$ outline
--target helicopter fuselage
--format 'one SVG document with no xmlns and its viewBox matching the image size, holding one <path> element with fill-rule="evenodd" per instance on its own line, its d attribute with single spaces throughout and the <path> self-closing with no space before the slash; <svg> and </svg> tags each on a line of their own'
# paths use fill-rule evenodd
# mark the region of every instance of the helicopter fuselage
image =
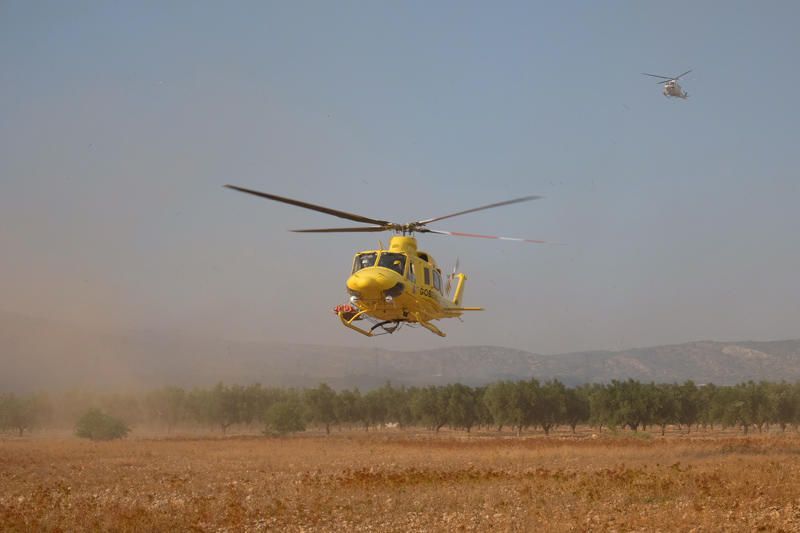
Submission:
<svg viewBox="0 0 800 533">
<path fill-rule="evenodd" d="M 348 313 L 339 311 L 338 314 L 344 325 L 371 337 L 371 333 L 354 326 L 353 321 L 367 317 L 390 323 L 417 323 L 441 336 L 445 335 L 429 322 L 436 319 L 460 317 L 462 312 L 481 309 L 460 307 L 466 276 L 462 273 L 454 274 L 456 286 L 452 301 L 447 296 L 441 270 L 430 255 L 417 249 L 417 243 L 414 237 L 397 235 L 391 238 L 389 249 L 369 250 L 357 253 L 354 259 L 352 273 L 346 284 L 351 303 L 358 311 Z"/>
<path fill-rule="evenodd" d="M 663 93 L 665 97 L 673 97 L 685 99 L 688 97 L 688 93 L 684 92 L 677 81 L 673 80 L 664 83 Z"/>
</svg>

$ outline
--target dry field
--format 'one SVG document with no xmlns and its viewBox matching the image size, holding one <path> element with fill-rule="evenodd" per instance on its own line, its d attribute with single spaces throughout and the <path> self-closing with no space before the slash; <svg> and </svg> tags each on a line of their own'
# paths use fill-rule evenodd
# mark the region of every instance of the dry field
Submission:
<svg viewBox="0 0 800 533">
<path fill-rule="evenodd" d="M 154 531 L 487 531 L 800 531 L 800 434 L 749 436 L 730 434 L 655 437 L 550 435 L 519 438 L 481 436 L 413 434 L 388 430 L 366 434 L 357 432 L 280 438 L 252 437 L 139 439 L 97 444 L 68 437 L 5 438 L 0 440 L 0 531 L 68 531 L 91 530 Z"/>
</svg>

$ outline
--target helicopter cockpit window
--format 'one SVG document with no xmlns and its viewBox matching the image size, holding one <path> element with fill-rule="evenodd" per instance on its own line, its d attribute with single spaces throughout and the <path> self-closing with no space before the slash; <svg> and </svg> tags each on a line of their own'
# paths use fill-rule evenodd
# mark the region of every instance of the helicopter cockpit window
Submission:
<svg viewBox="0 0 800 533">
<path fill-rule="evenodd" d="M 374 266 L 376 261 L 377 253 L 363 253 L 357 255 L 354 263 L 353 272 L 355 272 L 364 268 L 370 267 Z"/>
<path fill-rule="evenodd" d="M 440 292 L 440 294 L 442 289 L 441 280 L 441 275 L 440 271 L 434 269 L 433 274 L 433 282 L 434 288 Z"/>
<path fill-rule="evenodd" d="M 378 266 L 379 266 L 391 269 L 403 276 L 405 265 L 406 257 L 404 254 L 383 252 L 380 257 Z"/>
</svg>

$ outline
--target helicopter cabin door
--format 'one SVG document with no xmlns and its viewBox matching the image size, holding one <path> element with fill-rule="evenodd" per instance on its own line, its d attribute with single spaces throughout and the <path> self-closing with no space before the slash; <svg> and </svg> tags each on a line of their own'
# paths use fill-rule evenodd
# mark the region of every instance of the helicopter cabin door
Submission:
<svg viewBox="0 0 800 533">
<path fill-rule="evenodd" d="M 435 280 L 436 271 L 434 267 L 428 262 L 422 259 L 417 264 L 417 293 L 423 296 L 436 299 Z"/>
</svg>

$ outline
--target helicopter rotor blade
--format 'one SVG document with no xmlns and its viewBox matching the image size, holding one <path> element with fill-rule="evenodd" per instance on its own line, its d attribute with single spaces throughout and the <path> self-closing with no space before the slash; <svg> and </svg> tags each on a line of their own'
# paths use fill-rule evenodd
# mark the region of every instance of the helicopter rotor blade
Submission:
<svg viewBox="0 0 800 533">
<path fill-rule="evenodd" d="M 691 69 L 687 71 L 674 78 L 675 80 L 679 80 L 682 77 L 691 72 L 692 72 L 692 69 Z"/>
<path fill-rule="evenodd" d="M 364 227 L 334 228 L 303 229 L 298 229 L 290 230 L 291 232 L 302 233 L 333 233 L 342 232 L 346 233 L 357 232 L 381 232 L 389 230 L 390 228 L 375 226 L 366 226 Z"/>
<path fill-rule="evenodd" d="M 347 212 L 292 199 L 258 191 L 227 184 L 224 187 L 241 192 L 303 208 L 320 212 L 341 218 L 354 221 L 382 226 L 393 227 L 392 223 L 386 221 L 374 219 L 359 215 Z"/>
<path fill-rule="evenodd" d="M 539 244 L 548 244 L 547 241 L 520 238 L 497 236 L 478 234 L 437 230 L 425 228 L 418 231 L 451 236 L 466 237 L 488 239 L 495 239 L 499 240 L 523 242 Z"/>
<path fill-rule="evenodd" d="M 640 74 L 650 76 L 652 77 L 661 78 L 665 80 L 671 80 L 675 78 L 668 77 L 659 75 L 655 75 L 647 73 L 642 73 Z"/>
<path fill-rule="evenodd" d="M 537 196 L 528 196 L 490 204 L 446 215 L 440 216 L 418 221 L 414 224 L 425 225 L 432 222 L 438 221 L 457 216 L 487 209 L 513 204 L 523 202 L 534 200 L 542 198 L 542 196 Z"/>
</svg>

